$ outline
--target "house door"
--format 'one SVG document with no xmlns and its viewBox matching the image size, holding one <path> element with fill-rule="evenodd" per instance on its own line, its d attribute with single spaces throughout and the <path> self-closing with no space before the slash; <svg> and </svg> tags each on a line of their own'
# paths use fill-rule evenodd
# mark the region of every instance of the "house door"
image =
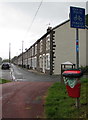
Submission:
<svg viewBox="0 0 88 120">
<path fill-rule="evenodd" d="M 45 74 L 45 54 L 43 54 L 43 71 Z"/>
</svg>

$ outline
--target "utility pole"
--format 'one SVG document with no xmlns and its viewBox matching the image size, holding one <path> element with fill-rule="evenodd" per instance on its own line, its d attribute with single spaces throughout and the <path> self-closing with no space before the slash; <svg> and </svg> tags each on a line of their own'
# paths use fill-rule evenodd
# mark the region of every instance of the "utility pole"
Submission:
<svg viewBox="0 0 88 120">
<path fill-rule="evenodd" d="M 11 43 L 9 43 L 9 64 L 11 61 Z"/>
<path fill-rule="evenodd" d="M 28 67 L 28 49 L 27 48 L 25 49 L 27 53 L 26 59 L 27 57 L 27 69 Z"/>
<path fill-rule="evenodd" d="M 23 45 L 24 41 L 22 41 L 22 69 L 23 67 Z"/>
</svg>

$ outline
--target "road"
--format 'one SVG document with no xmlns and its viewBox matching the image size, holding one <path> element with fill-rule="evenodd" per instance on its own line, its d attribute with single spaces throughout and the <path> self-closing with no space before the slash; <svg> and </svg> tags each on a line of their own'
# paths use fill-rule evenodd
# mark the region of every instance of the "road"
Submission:
<svg viewBox="0 0 88 120">
<path fill-rule="evenodd" d="M 36 81 L 43 81 L 48 82 L 53 81 L 51 82 L 55 81 L 59 81 L 59 76 L 55 76 L 47 75 L 45 74 L 32 71 L 31 70 L 23 69 L 14 65 L 12 65 L 12 71 L 11 69 L 12 72 L 13 80 L 18 81 L 33 81 L 31 82 Z"/>
<path fill-rule="evenodd" d="M 11 80 L 12 79 L 11 74 L 11 70 L 2 70 L 0 65 L 0 78 L 8 80 Z"/>
<path fill-rule="evenodd" d="M 13 79 L 12 81 L 14 82 L 7 83 L 2 85 L 2 98 L 1 100 L 0 98 L 0 103 L 2 99 L 2 116 L 4 118 L 43 118 L 44 116 L 44 106 L 45 98 L 48 88 L 55 82 L 60 80 L 58 76 L 54 76 L 46 75 L 38 73 L 35 73 L 31 71 L 25 70 L 27 69 L 22 69 L 16 66 L 12 65 L 11 72 L 7 71 L 12 74 Z"/>
<path fill-rule="evenodd" d="M 3 78 L 8 80 L 19 81 L 33 81 L 31 82 L 36 81 L 46 81 L 46 82 L 50 81 L 54 82 L 52 81 L 58 81 L 60 79 L 58 75 L 56 76 L 47 75 L 42 73 L 32 71 L 32 70 L 23 69 L 20 67 L 18 67 L 12 64 L 11 67 L 11 69 L 9 70 L 1 70 L 0 68 L 0 78 Z"/>
</svg>

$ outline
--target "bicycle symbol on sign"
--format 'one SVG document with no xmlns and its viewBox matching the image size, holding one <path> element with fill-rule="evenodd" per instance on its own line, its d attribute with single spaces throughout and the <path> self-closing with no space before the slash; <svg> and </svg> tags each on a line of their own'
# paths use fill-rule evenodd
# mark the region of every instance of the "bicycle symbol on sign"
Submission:
<svg viewBox="0 0 88 120">
<path fill-rule="evenodd" d="M 74 20 L 76 21 L 80 21 L 81 23 L 82 19 L 80 16 L 80 15 L 75 15 Z"/>
</svg>

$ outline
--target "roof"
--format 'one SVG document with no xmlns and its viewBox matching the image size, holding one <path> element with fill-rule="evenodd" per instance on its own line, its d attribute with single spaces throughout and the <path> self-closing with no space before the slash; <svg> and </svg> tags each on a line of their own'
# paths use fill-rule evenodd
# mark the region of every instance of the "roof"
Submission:
<svg viewBox="0 0 88 120">
<path fill-rule="evenodd" d="M 56 26 L 49 31 L 48 31 L 41 37 L 33 44 L 32 44 L 28 50 L 33 47 L 36 43 L 40 42 L 40 40 L 47 36 L 51 31 L 56 29 L 61 26 L 71 21 L 70 20 L 69 18 L 68 20 L 67 20 Z M 85 26 L 86 29 L 88 29 L 88 26 Z"/>
<path fill-rule="evenodd" d="M 41 37 L 32 45 L 31 45 L 29 49 L 37 43 L 41 41 L 40 40 L 47 36 L 51 31 L 61 26 L 70 21 L 71 20 L 66 20 L 66 21 L 58 25 L 49 31 L 47 32 Z"/>
<path fill-rule="evenodd" d="M 65 65 L 72 65 L 74 64 L 68 61 L 60 64 Z"/>
<path fill-rule="evenodd" d="M 61 26 L 65 24 L 71 20 L 69 19 L 64 22 L 58 25 L 52 29 L 52 30 L 56 29 Z"/>
<path fill-rule="evenodd" d="M 54 30 L 63 25 L 67 23 L 68 22 L 70 22 L 70 19 L 69 19 L 64 22 L 58 25 L 51 30 Z M 86 25 L 85 24 L 85 29 L 87 29 L 88 31 L 88 26 Z"/>
</svg>

